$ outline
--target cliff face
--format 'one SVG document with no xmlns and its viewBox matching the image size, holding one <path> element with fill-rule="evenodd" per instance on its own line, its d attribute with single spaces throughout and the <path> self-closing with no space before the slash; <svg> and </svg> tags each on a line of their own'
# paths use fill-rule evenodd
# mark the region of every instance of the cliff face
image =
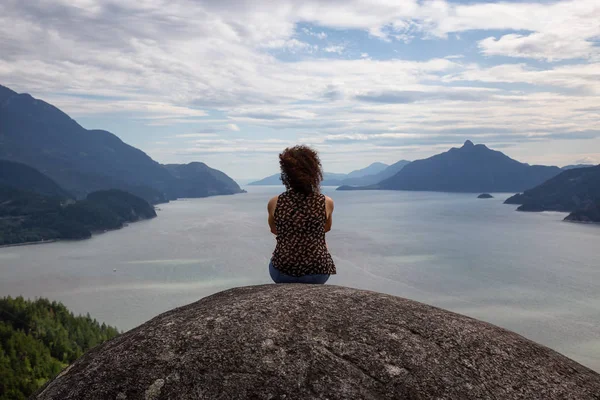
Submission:
<svg viewBox="0 0 600 400">
<path fill-rule="evenodd" d="M 166 313 L 88 352 L 32 398 L 41 399 L 314 399 L 600 399 L 600 375 L 557 353 L 513 333 L 483 322 L 402 298 L 365 291 L 335 286 L 289 285 L 266 285 L 228 290 Z"/>
</svg>

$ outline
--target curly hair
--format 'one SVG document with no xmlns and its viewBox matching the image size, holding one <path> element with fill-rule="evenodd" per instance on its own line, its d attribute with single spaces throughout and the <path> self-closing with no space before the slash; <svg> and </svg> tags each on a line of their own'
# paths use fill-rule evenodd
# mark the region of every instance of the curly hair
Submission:
<svg viewBox="0 0 600 400">
<path fill-rule="evenodd" d="M 317 152 L 309 147 L 302 145 L 298 145 L 293 147 L 287 148 L 279 155 L 281 175 L 280 179 L 287 189 L 307 195 L 320 192 L 320 184 L 323 179 L 323 175 L 322 166 Z"/>
</svg>

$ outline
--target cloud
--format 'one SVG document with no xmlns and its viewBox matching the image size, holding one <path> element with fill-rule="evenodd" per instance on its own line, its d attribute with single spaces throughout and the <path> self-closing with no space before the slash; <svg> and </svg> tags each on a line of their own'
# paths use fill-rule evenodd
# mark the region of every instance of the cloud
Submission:
<svg viewBox="0 0 600 400">
<path fill-rule="evenodd" d="M 174 135 L 174 137 L 179 138 L 204 138 L 217 137 L 218 135 L 214 133 L 189 133 L 187 134 L 180 134 Z"/>
<path fill-rule="evenodd" d="M 293 53 L 302 52 L 306 51 L 311 52 L 317 49 L 319 46 L 313 46 L 308 43 L 300 41 L 294 38 L 290 39 L 280 39 L 271 41 L 264 45 L 264 47 L 277 49 L 287 51 Z"/>
<path fill-rule="evenodd" d="M 134 121 L 151 130 L 186 139 L 214 139 L 212 135 L 225 140 L 238 136 L 282 139 L 288 144 L 304 137 L 318 143 L 328 160 L 353 162 L 351 153 L 376 157 L 379 149 L 393 162 L 392 152 L 406 151 L 417 156 L 460 141 L 470 132 L 492 144 L 530 143 L 536 136 L 548 142 L 572 140 L 571 154 L 579 154 L 578 140 L 598 145 L 594 131 L 599 125 L 600 111 L 599 4 L 598 0 L 577 0 L 550 2 L 490 2 L 321 0 L 292 1 L 238 0 L 209 1 L 183 0 L 112 1 L 90 0 L 5 0 L 0 3 L 0 82 L 18 91 L 29 92 L 56 105 L 76 118 L 104 119 L 114 126 Z M 253 155 L 253 148 L 275 152 L 279 144 L 252 141 L 214 144 L 222 152 L 232 148 Z M 157 138 L 144 130 L 136 139 L 135 144 L 151 143 Z M 155 154 L 176 160 L 174 150 L 155 148 Z M 333 139 L 341 134 L 366 140 Z M 456 34 L 461 35 L 460 50 L 453 41 Z M 232 160 L 215 157 L 217 164 Z"/>
<path fill-rule="evenodd" d="M 363 94 L 356 96 L 357 100 L 361 101 L 377 103 L 404 104 L 426 101 L 438 100 L 461 101 L 480 101 L 488 99 L 493 95 L 494 90 L 467 88 L 466 90 L 462 88 L 458 90 L 450 90 L 444 89 L 437 91 L 388 91 Z"/>
<path fill-rule="evenodd" d="M 600 159 L 596 158 L 588 157 L 578 159 L 575 163 L 578 164 L 582 164 L 595 165 L 600 163 Z"/>
<path fill-rule="evenodd" d="M 474 81 L 492 83 L 523 83 L 541 86 L 550 86 L 567 89 L 574 89 L 579 91 L 583 94 L 600 94 L 600 63 L 572 64 L 547 68 L 536 68 L 530 67 L 526 64 L 521 63 L 519 64 L 505 64 L 484 68 L 478 65 L 471 65 L 459 73 L 446 75 L 443 80 L 447 82 L 466 81 Z"/>
<path fill-rule="evenodd" d="M 312 36 L 322 40 L 326 39 L 328 35 L 324 32 L 315 32 L 311 29 L 304 27 L 302 30 L 303 33 L 309 36 Z"/>
<path fill-rule="evenodd" d="M 485 55 L 491 56 L 495 55 L 526 58 L 531 58 L 552 61 L 577 58 L 590 58 L 599 51 L 593 42 L 585 40 L 574 40 L 568 36 L 563 36 L 552 33 L 534 33 L 529 35 L 510 34 L 505 35 L 498 39 L 494 37 L 489 37 L 483 40 L 478 43 L 479 47 Z"/>
<path fill-rule="evenodd" d="M 342 54 L 345 49 L 345 46 L 341 45 L 330 45 L 322 49 L 327 53 L 333 53 Z"/>
</svg>

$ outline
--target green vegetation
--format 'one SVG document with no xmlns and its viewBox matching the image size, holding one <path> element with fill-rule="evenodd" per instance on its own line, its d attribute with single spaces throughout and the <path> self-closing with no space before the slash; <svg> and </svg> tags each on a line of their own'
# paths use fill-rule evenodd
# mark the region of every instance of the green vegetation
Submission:
<svg viewBox="0 0 600 400">
<path fill-rule="evenodd" d="M 26 300 L 21 297 L 16 298 L 6 297 L 0 299 L 0 400 L 12 400 L 25 399 L 29 396 L 47 381 L 57 375 L 64 367 L 73 362 L 86 351 L 118 335 L 117 329 L 98 322 L 89 316 L 74 316 L 63 304 L 43 299 L 32 301 Z"/>
<path fill-rule="evenodd" d="M 4 245 L 62 239 L 85 239 L 91 237 L 92 232 L 102 231 L 121 228 L 125 223 L 156 217 L 155 210 L 146 201 L 131 194 L 117 190 L 110 190 L 91 193 L 86 199 L 76 202 L 57 197 L 49 197 L 34 193 L 0 186 L 0 245 Z"/>
</svg>

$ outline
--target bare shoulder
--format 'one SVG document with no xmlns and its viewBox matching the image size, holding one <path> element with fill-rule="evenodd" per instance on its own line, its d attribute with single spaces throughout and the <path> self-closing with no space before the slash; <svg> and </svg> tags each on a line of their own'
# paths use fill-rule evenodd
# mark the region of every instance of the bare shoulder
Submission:
<svg viewBox="0 0 600 400">
<path fill-rule="evenodd" d="M 325 196 L 326 205 L 329 210 L 333 211 L 334 207 L 334 203 L 333 199 L 328 196 Z"/>
<path fill-rule="evenodd" d="M 271 198 L 268 203 L 268 209 L 270 212 L 274 211 L 275 208 L 277 204 L 278 198 L 280 196 L 276 196 L 272 198 Z"/>
</svg>

